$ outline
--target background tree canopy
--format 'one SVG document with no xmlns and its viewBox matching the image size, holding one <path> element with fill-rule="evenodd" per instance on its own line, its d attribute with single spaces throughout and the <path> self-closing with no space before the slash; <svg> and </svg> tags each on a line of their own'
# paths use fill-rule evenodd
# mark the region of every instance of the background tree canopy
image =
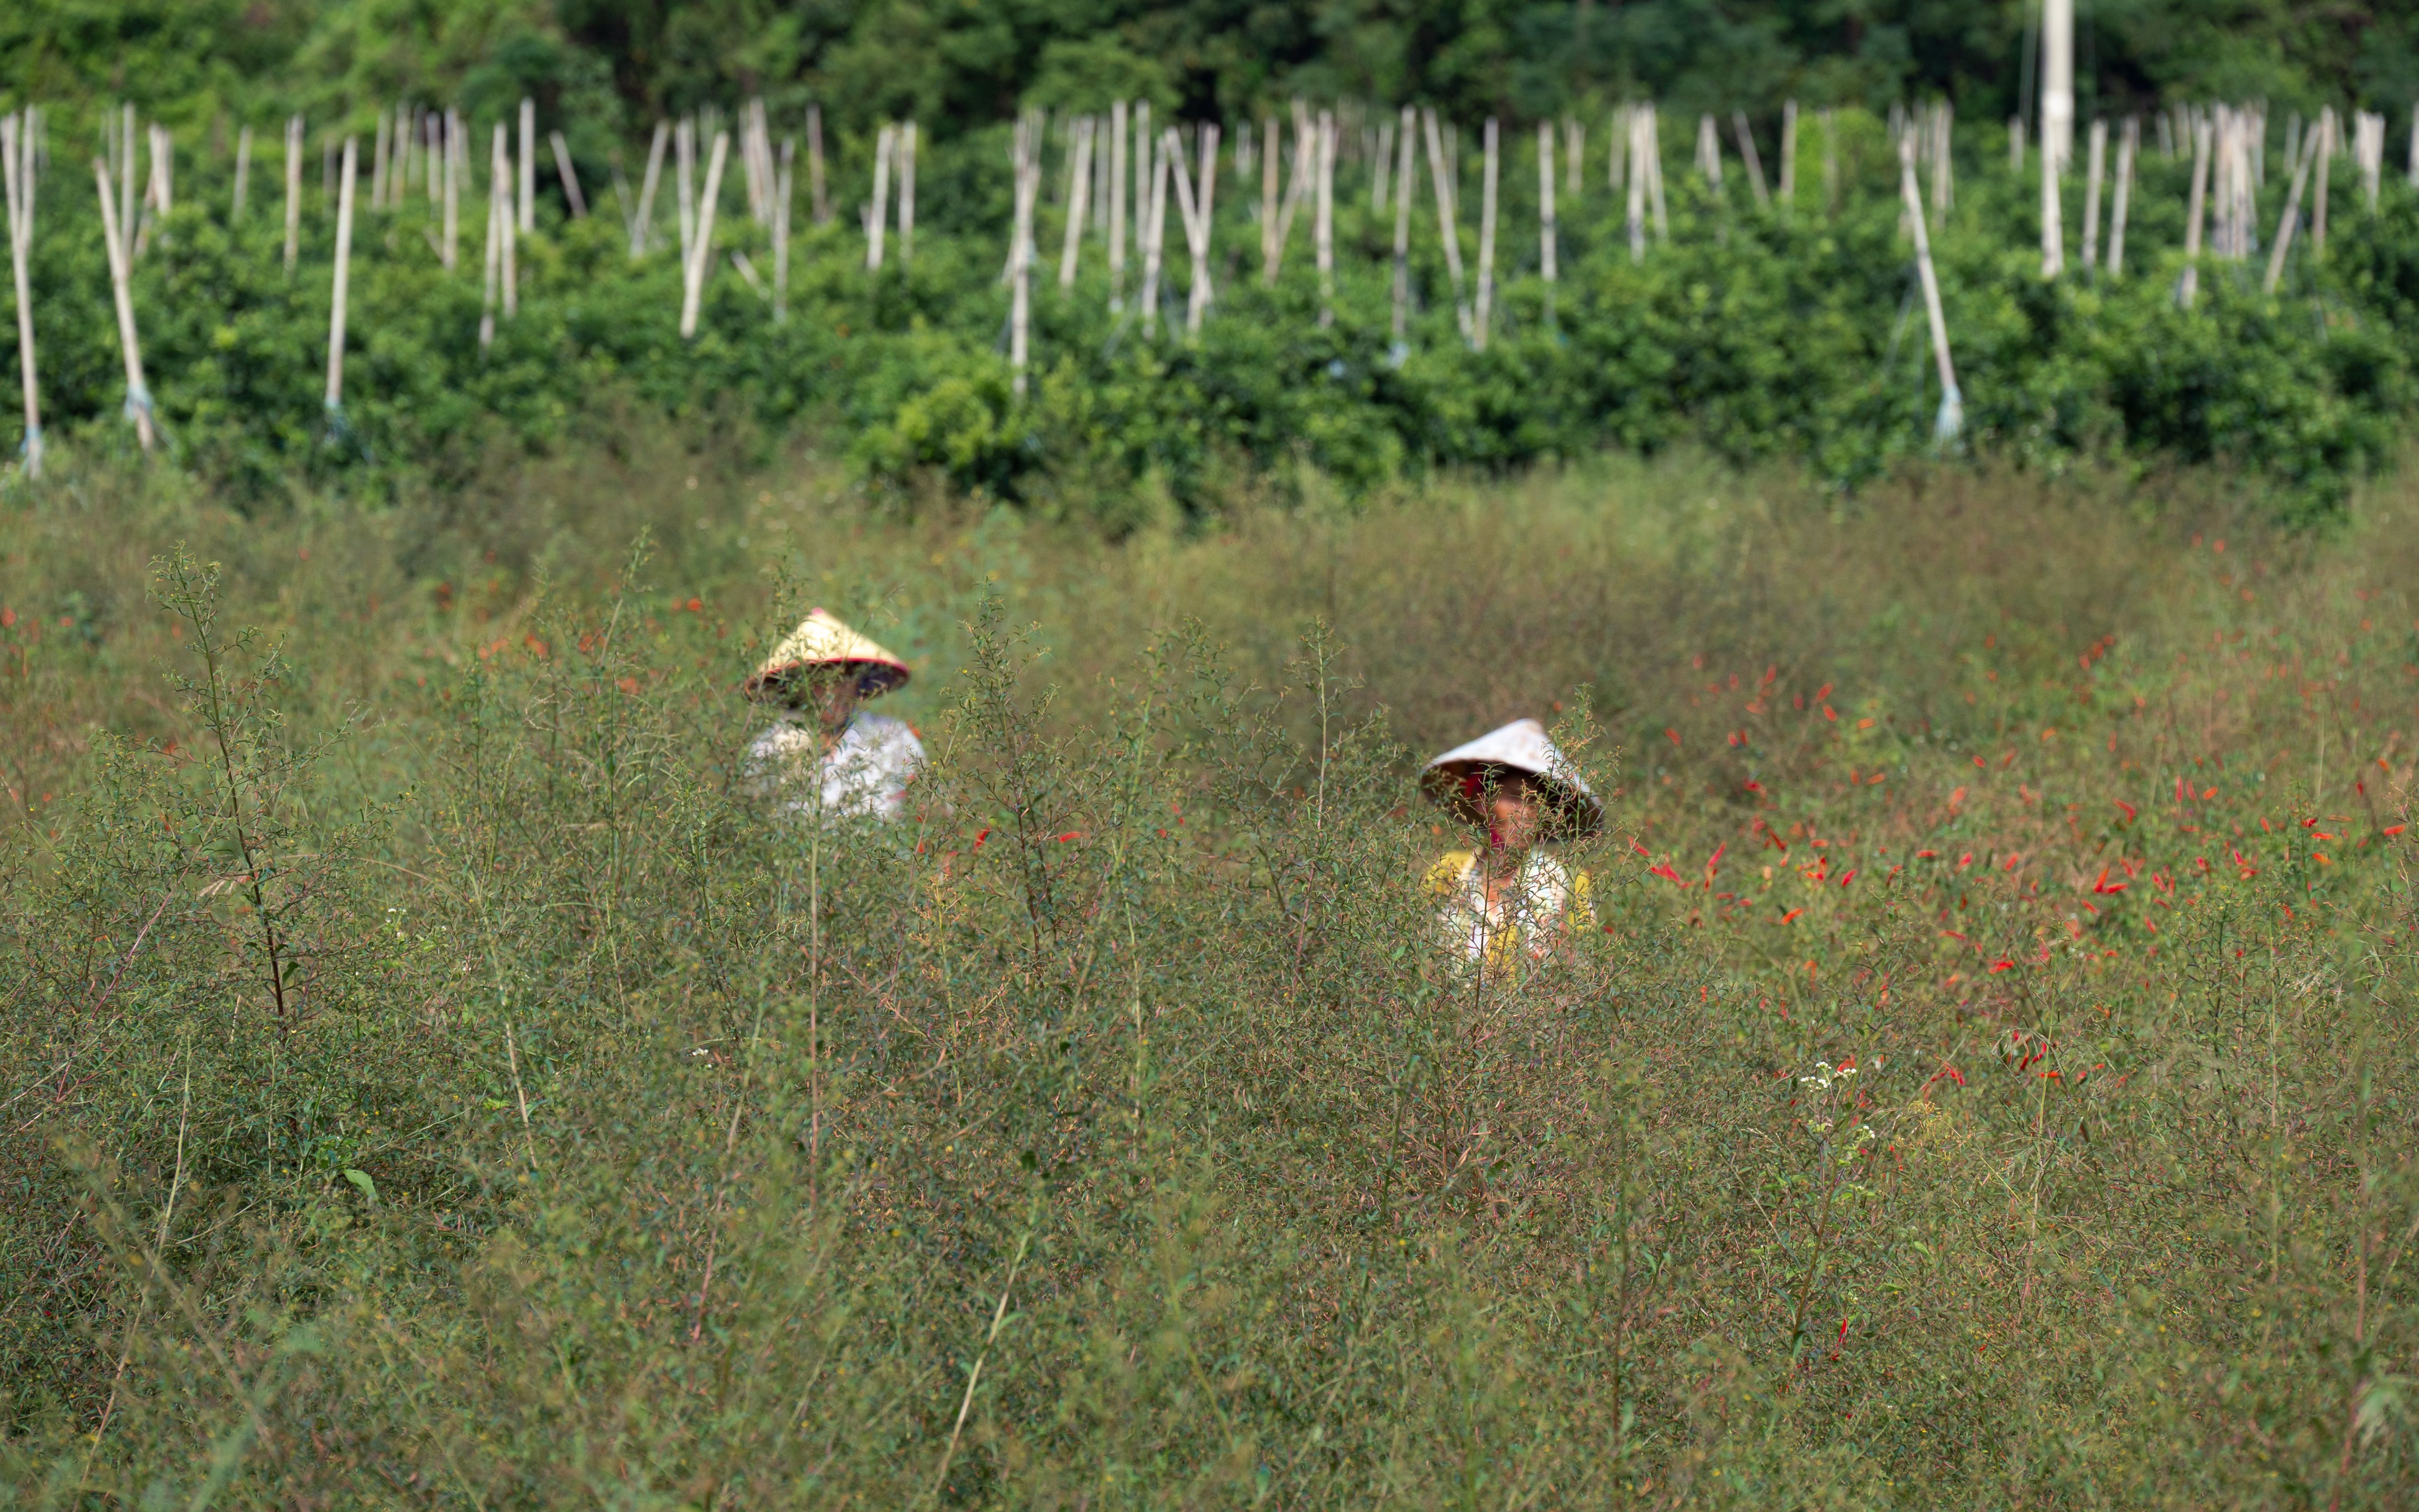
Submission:
<svg viewBox="0 0 2419 1512">
<path fill-rule="evenodd" d="M 2028 77 L 2038 0 L 1642 0 L 1632 4 L 1533 0 L 1331 0 L 1316 7 L 1255 0 L 20 0 L 0 17 L 0 88 L 35 100 L 121 93 L 167 119 L 194 120 L 228 109 L 365 110 L 406 92 L 482 108 L 532 92 L 557 117 L 631 129 L 660 115 L 761 92 L 777 111 L 819 100 L 840 126 L 906 115 L 945 131 L 1004 118 L 1018 102 L 1091 106 L 1121 94 L 1202 116 L 1256 111 L 1287 95 L 1431 100 L 1461 113 L 1534 116 L 1645 95 L 1681 112 L 1765 106 L 1787 94 L 1813 106 L 1948 95 L 1968 119 L 1998 120 L 2016 111 Z M 2419 85 L 2419 6 L 2347 0 L 2082 0 L 2077 6 L 2077 90 L 2083 111 L 2129 109 L 2167 99 L 2267 99 L 2278 111 L 2356 101 L 2404 123 Z"/>
</svg>

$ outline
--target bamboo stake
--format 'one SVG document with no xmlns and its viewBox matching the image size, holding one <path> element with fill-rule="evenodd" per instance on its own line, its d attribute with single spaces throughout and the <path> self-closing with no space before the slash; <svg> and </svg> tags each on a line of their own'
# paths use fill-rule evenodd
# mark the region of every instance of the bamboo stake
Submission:
<svg viewBox="0 0 2419 1512">
<path fill-rule="evenodd" d="M 122 141 L 118 183 L 120 233 L 129 240 L 121 245 L 131 260 L 139 254 L 139 247 L 133 244 L 136 238 L 138 213 L 134 177 L 136 158 L 136 111 L 131 103 L 121 109 Z"/>
<path fill-rule="evenodd" d="M 550 132 L 550 143 L 560 179 L 566 195 L 573 219 L 586 219 L 588 208 L 563 133 L 558 130 Z"/>
<path fill-rule="evenodd" d="M 1319 284 L 1321 306 L 1318 323 L 1322 328 L 1333 325 L 1334 272 L 1333 207 L 1333 182 L 1337 143 L 1337 126 L 1333 111 L 1322 110 L 1318 116 L 1317 198 L 1315 226 L 1315 250 Z"/>
<path fill-rule="evenodd" d="M 1021 402 L 1028 393 L 1030 292 L 1032 252 L 1032 222 L 1040 175 L 1041 131 L 1039 122 L 1030 116 L 1022 116 L 1016 126 L 1013 155 L 1014 209 L 1009 255 L 1011 295 L 1009 355 L 1014 396 Z"/>
<path fill-rule="evenodd" d="M 1154 168 L 1148 198 L 1148 214 L 1138 232 L 1143 253 L 1142 325 L 1146 336 L 1156 332 L 1161 274 L 1163 267 L 1164 217 L 1168 192 L 1168 153 L 1164 149 L 1153 155 Z"/>
<path fill-rule="evenodd" d="M 505 162 L 504 129 L 500 125 L 497 129 L 489 158 L 490 177 L 483 279 L 483 301 L 478 340 L 483 353 L 492 346 L 496 326 L 496 315 L 504 242 L 510 222 L 508 171 Z"/>
<path fill-rule="evenodd" d="M 827 225 L 831 219 L 826 185 L 824 151 L 820 103 L 810 103 L 808 112 L 808 129 L 809 184 L 814 222 L 818 226 Z"/>
<path fill-rule="evenodd" d="M 1935 439 L 1943 442 L 1955 440 L 1962 430 L 1962 395 L 1957 385 L 1935 270 L 1932 259 L 1923 208 L 1917 185 L 1914 142 L 1907 138 L 1900 143 L 1902 197 L 1912 231 L 1937 374 L 1944 393 L 1935 422 Z"/>
<path fill-rule="evenodd" d="M 1538 131 L 1538 166 L 1541 224 L 1541 276 L 1545 288 L 1545 321 L 1549 330 L 1554 327 L 1556 288 L 1558 279 L 1555 186 L 1553 168 L 1554 131 L 1551 123 L 1540 121 Z"/>
<path fill-rule="evenodd" d="M 384 208 L 389 174 L 390 135 L 393 124 L 389 112 L 381 108 L 377 119 L 369 204 L 369 209 L 376 210 Z M 340 178 L 340 195 L 342 191 L 342 182 Z"/>
<path fill-rule="evenodd" d="M 1567 195 L 1576 202 L 1581 197 L 1583 185 L 1582 162 L 1586 134 L 1584 123 L 1578 116 L 1566 116 L 1564 121 L 1564 144 Z"/>
<path fill-rule="evenodd" d="M 35 333 L 30 290 L 29 260 L 34 209 L 36 119 L 30 106 L 22 115 L 0 116 L 0 171 L 5 171 L 7 209 L 16 310 L 24 424 L 23 455 L 26 477 L 38 479 L 41 476 L 42 446 Z"/>
<path fill-rule="evenodd" d="M 2095 117 L 2089 127 L 2088 151 L 2087 184 L 2082 238 L 2082 267 L 2088 273 L 2097 266 L 2098 240 L 2107 131 L 2105 119 Z"/>
<path fill-rule="evenodd" d="M 671 133 L 670 122 L 659 119 L 655 130 L 635 212 L 629 224 L 630 257 L 634 262 L 643 257 L 651 240 L 653 205 L 659 186 L 665 156 Z"/>
<path fill-rule="evenodd" d="M 684 278 L 693 253 L 695 238 L 695 179 L 697 139 L 697 123 L 694 116 L 681 117 L 675 129 L 676 182 L 682 270 Z"/>
<path fill-rule="evenodd" d="M 357 141 L 348 134 L 344 142 L 339 188 L 325 405 L 331 417 L 341 413 L 344 354 L 347 310 L 348 276 L 357 165 Z"/>
<path fill-rule="evenodd" d="M 2039 155 L 2041 166 L 2041 241 L 2042 259 L 2042 278 L 2053 281 L 2063 272 L 2063 237 L 2058 174 L 2058 155 L 2045 147 Z"/>
<path fill-rule="evenodd" d="M 1464 298 L 1463 266 L 1458 243 L 1456 207 L 1453 194 L 1451 172 L 1441 140 L 1438 119 L 1433 108 L 1424 107 L 1422 113 L 1423 129 L 1431 170 L 1433 191 L 1438 208 L 1439 230 L 1445 255 L 1455 302 L 1457 326 L 1465 341 L 1471 340 L 1472 327 L 1471 311 Z"/>
<path fill-rule="evenodd" d="M 442 192 L 440 263 L 449 273 L 458 267 L 459 200 L 463 183 L 469 178 L 467 130 L 458 111 L 450 109 L 445 113 L 443 129 L 444 168 Z"/>
<path fill-rule="evenodd" d="M 1127 102 L 1121 100 L 1112 102 L 1107 219 L 1108 262 L 1110 294 L 1109 308 L 1114 315 L 1123 310 L 1123 285 L 1126 244 L 1126 209 L 1129 109 Z"/>
<path fill-rule="evenodd" d="M 1091 193 L 1091 160 L 1095 132 L 1095 120 L 1087 116 L 1077 119 L 1068 193 L 1068 208 L 1058 275 L 1058 286 L 1063 290 L 1072 289 L 1076 275 L 1083 230 Z"/>
<path fill-rule="evenodd" d="M 1215 177 L 1215 148 L 1219 131 L 1215 125 L 1206 125 L 1201 131 L 1199 189 L 1197 196 L 1186 166 L 1180 138 L 1172 129 L 1166 134 L 1162 151 L 1173 162 L 1172 176 L 1192 263 L 1192 281 L 1189 290 L 1187 316 L 1187 338 L 1197 340 L 1211 296 L 1210 255 Z"/>
<path fill-rule="evenodd" d="M 443 198 L 443 180 L 451 172 L 453 153 L 452 134 L 447 117 L 437 111 L 429 109 L 423 116 L 424 140 L 423 144 L 424 172 L 428 201 L 432 210 L 441 209 Z"/>
<path fill-rule="evenodd" d="M 1487 116 L 1483 132 L 1483 162 L 1473 346 L 1483 352 L 1488 345 L 1493 297 L 1495 238 L 1497 219 L 1500 147 L 1497 117 Z"/>
<path fill-rule="evenodd" d="M 239 128 L 238 141 L 230 218 L 231 222 L 241 220 L 245 208 L 252 147 L 252 128 L 247 123 Z"/>
<path fill-rule="evenodd" d="M 2179 304 L 2187 310 L 2193 306 L 2196 293 L 2198 264 L 2202 244 L 2206 196 L 2212 145 L 2211 123 L 2204 119 L 2193 122 L 2194 165 L 2189 194 L 2186 237 L 2187 264 L 2182 272 L 2178 292 Z"/>
<path fill-rule="evenodd" d="M 1710 190 L 1719 193 L 1723 187 L 1723 171 L 1718 132 L 1712 114 L 1701 114 L 1695 154 L 1695 166 Z"/>
<path fill-rule="evenodd" d="M 1146 236 L 1140 221 L 1148 213 L 1152 193 L 1152 144 L 1149 103 L 1147 100 L 1134 102 L 1132 118 L 1132 154 L 1133 159 L 1132 210 L 1136 220 L 1133 237 L 1135 253 L 1138 258 L 1146 252 Z"/>
<path fill-rule="evenodd" d="M 1733 111 L 1734 132 L 1758 208 L 1769 208 L 1770 196 L 1758 152 L 1746 114 L 1742 111 Z"/>
<path fill-rule="evenodd" d="M 2307 147 L 2299 151 L 2291 176 L 2287 201 L 2279 222 L 2263 281 L 2263 294 L 2273 295 L 2277 289 L 2299 216 L 2302 198 L 2313 157 L 2317 156 L 2319 131 L 2317 124 L 2312 123 Z M 2288 141 L 2288 153 L 2293 152 L 2297 144 Z"/>
<path fill-rule="evenodd" d="M 709 159 L 702 195 L 699 205 L 696 241 L 686 272 L 680 332 L 683 340 L 692 339 L 696 333 L 706 274 L 712 261 L 712 239 L 721 178 L 731 143 L 728 131 L 716 130 Z"/>
<path fill-rule="evenodd" d="M 915 216 L 915 191 L 917 128 L 912 119 L 901 125 L 894 145 L 900 179 L 898 220 L 901 266 L 904 269 L 912 260 Z M 1038 173 L 1040 164 L 1038 139 L 1033 158 L 1033 170 Z"/>
<path fill-rule="evenodd" d="M 517 225 L 512 182 L 513 164 L 509 136 L 506 129 L 500 123 L 497 129 L 496 148 L 502 203 L 498 230 L 501 312 L 509 320 L 516 316 L 517 291 Z"/>
<path fill-rule="evenodd" d="M 535 115 L 533 99 L 523 97 L 519 108 L 519 131 L 517 233 L 521 235 L 532 234 L 534 230 L 535 138 Z"/>
<path fill-rule="evenodd" d="M 774 312 L 776 326 L 786 324 L 793 186 L 794 172 L 794 138 L 785 137 L 782 142 L 777 174 L 775 217 L 772 227 L 775 261 L 774 283 Z"/>
<path fill-rule="evenodd" d="M 1795 99 L 1787 99 L 1783 102 L 1780 162 L 1778 179 L 1778 197 L 1784 212 L 1794 208 L 1798 110 Z"/>
<path fill-rule="evenodd" d="M 1289 242 L 1290 226 L 1300 206 L 1315 201 L 1319 150 L 1315 123 L 1301 100 L 1293 102 L 1293 147 L 1287 193 L 1280 208 L 1274 234 L 1274 243 L 1279 260 Z M 1266 281 L 1273 285 L 1275 273 L 1273 268 L 1266 272 Z"/>
<path fill-rule="evenodd" d="M 1645 210 L 1649 177 L 1645 165 L 1645 118 L 1642 111 L 1626 110 L 1627 132 L 1626 153 L 1630 165 L 1628 174 L 1626 227 L 1633 263 L 1642 262 L 1645 251 Z"/>
<path fill-rule="evenodd" d="M 2314 256 L 2322 259 L 2324 255 L 2330 196 L 2329 182 L 2331 161 L 2336 150 L 2338 142 L 2335 115 L 2332 106 L 2326 106 L 2320 111 L 2319 158 L 2317 163 L 2311 239 Z"/>
<path fill-rule="evenodd" d="M 1646 153 L 1644 166 L 1648 176 L 1648 193 L 1658 244 L 1669 244 L 1670 233 L 1664 177 L 1661 166 L 1657 108 L 1650 103 L 1644 110 Z"/>
<path fill-rule="evenodd" d="M 1392 121 L 1383 121 L 1378 127 L 1372 161 L 1371 188 L 1371 211 L 1373 215 L 1382 215 L 1386 209 L 1388 188 L 1388 172 L 1393 159 L 1392 139 L 1394 127 Z"/>
<path fill-rule="evenodd" d="M 2112 279 L 2121 276 L 2127 217 L 2140 137 L 2140 118 L 2130 116 L 2120 135 L 2112 209 L 2107 270 Z"/>
<path fill-rule="evenodd" d="M 1282 168 L 1281 136 L 1274 117 L 1267 117 L 1264 123 L 1264 147 L 1261 154 L 1261 197 L 1260 234 L 1263 267 L 1262 281 L 1265 286 L 1274 287 L 1282 247 L 1279 215 L 1279 186 Z"/>
<path fill-rule="evenodd" d="M 888 191 L 890 164 L 896 143 L 896 127 L 886 123 L 879 129 L 872 169 L 872 199 L 866 214 L 865 229 L 868 239 L 867 270 L 878 272 L 884 261 L 886 227 L 888 211 Z M 1023 159 L 1020 155 L 1016 160 L 1018 171 L 1022 171 Z"/>
<path fill-rule="evenodd" d="M 1413 176 L 1414 161 L 1415 116 L 1411 106 L 1403 106 L 1396 133 L 1395 197 L 1393 251 L 1393 357 L 1398 367 L 1408 355 L 1407 335 L 1410 289 L 1409 257 L 1411 202 L 1416 186 Z"/>
<path fill-rule="evenodd" d="M 155 444 L 155 424 L 151 399 L 145 382 L 134 314 L 131 302 L 127 250 L 122 223 L 113 198 L 110 176 L 105 159 L 95 157 L 93 162 L 101 212 L 128 390 L 126 409 L 135 424 L 140 447 L 147 454 Z M 127 166 L 131 170 L 131 153 Z"/>
<path fill-rule="evenodd" d="M 286 272 L 290 277 L 298 262 L 300 205 L 301 167 L 304 140 L 304 123 L 301 115 L 289 117 L 285 136 L 285 207 L 284 264 Z"/>
</svg>

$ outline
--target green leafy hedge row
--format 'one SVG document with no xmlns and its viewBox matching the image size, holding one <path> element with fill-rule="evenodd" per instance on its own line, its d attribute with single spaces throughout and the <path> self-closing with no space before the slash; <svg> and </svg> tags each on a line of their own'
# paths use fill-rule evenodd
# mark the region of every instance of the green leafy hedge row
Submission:
<svg viewBox="0 0 2419 1512">
<path fill-rule="evenodd" d="M 401 478 L 462 476 L 490 446 L 554 447 L 615 403 L 748 417 L 773 432 L 806 424 L 848 448 L 872 487 L 928 477 L 1122 529 L 1168 507 L 1201 508 L 1237 471 L 1313 465 L 1355 492 L 1438 466 L 1497 470 L 1610 446 L 1646 451 L 1691 440 L 1735 458 L 1793 457 L 1844 488 L 1931 449 L 1938 390 L 1879 122 L 1843 117 L 1841 203 L 1824 209 L 1816 132 L 1806 131 L 1795 210 L 1756 208 L 1734 175 L 1727 199 L 1671 162 L 1672 238 L 1635 261 L 1598 162 L 1586 193 L 1562 207 L 1562 278 L 1550 302 L 1538 272 L 1533 161 L 1508 161 L 1494 339 L 1483 352 L 1461 341 L 1427 197 L 1413 221 L 1411 337 L 1398 352 L 1390 339 L 1391 213 L 1376 214 L 1356 169 L 1339 185 L 1336 319 L 1321 326 L 1307 211 L 1297 216 L 1282 279 L 1260 283 L 1256 192 L 1225 177 L 1211 260 L 1216 300 L 1197 342 L 1182 332 L 1190 266 L 1173 212 L 1159 330 L 1110 314 L 1103 247 L 1088 236 L 1074 289 L 1056 286 L 1060 211 L 1041 214 L 1029 397 L 1015 399 L 1007 354 L 1007 152 L 996 131 L 932 153 L 912 266 L 870 274 L 854 224 L 797 231 L 786 324 L 723 254 L 737 251 L 769 282 L 768 240 L 729 176 L 700 334 L 681 340 L 676 252 L 632 263 L 612 201 L 586 222 L 547 211 L 520 250 L 520 308 L 479 348 L 481 204 L 466 208 L 458 270 L 439 268 L 427 202 L 361 217 L 355 247 L 342 424 L 322 409 L 333 225 L 312 177 L 301 266 L 284 271 L 275 158 L 255 165 L 252 214 L 230 226 L 223 162 L 187 163 L 177 209 L 137 267 L 133 285 L 148 378 L 177 461 L 214 480 L 266 493 L 300 469 L 376 494 Z M 1976 141 L 1949 224 L 1934 238 L 1972 448 L 2045 464 L 2083 455 L 2238 464 L 2251 487 L 2289 515 L 2326 514 L 2388 449 L 2411 400 L 2411 342 L 2419 326 L 2419 200 L 2393 186 L 2371 215 L 2350 171 L 2335 175 L 2330 246 L 2316 259 L 2303 233 L 2278 295 L 2258 291 L 2265 259 L 2204 265 L 2196 308 L 2176 305 L 2187 167 L 2147 152 L 2121 277 L 2041 278 L 2034 184 L 2010 175 L 1995 143 Z M 124 385 L 93 189 L 62 150 L 43 186 L 33 275 L 47 425 L 118 436 Z M 1461 187 L 1463 257 L 1475 264 L 1475 162 Z M 2270 236 L 2282 183 L 2270 181 L 2261 231 Z M 14 362 L 0 391 L 16 414 Z"/>
</svg>

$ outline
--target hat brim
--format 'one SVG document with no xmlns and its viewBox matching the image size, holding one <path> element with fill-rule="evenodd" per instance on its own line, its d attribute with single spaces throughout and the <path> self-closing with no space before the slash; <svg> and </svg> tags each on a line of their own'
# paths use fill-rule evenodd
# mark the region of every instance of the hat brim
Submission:
<svg viewBox="0 0 2419 1512">
<path fill-rule="evenodd" d="M 1558 841 L 1579 839 L 1594 833 L 1601 825 L 1603 811 L 1600 800 L 1555 776 L 1507 763 L 1466 760 L 1434 764 L 1424 770 L 1421 784 L 1424 795 L 1467 824 L 1485 825 L 1488 819 L 1479 800 L 1480 795 L 1513 772 L 1528 779 L 1540 797 L 1547 815 L 1542 837 Z"/>
<path fill-rule="evenodd" d="M 813 678 L 814 673 L 824 670 L 844 671 L 854 677 L 859 698 L 872 698 L 904 685 L 910 678 L 909 669 L 898 662 L 869 659 L 849 659 L 831 661 L 796 661 L 751 674 L 742 687 L 747 698 L 763 702 L 794 699 Z"/>
</svg>

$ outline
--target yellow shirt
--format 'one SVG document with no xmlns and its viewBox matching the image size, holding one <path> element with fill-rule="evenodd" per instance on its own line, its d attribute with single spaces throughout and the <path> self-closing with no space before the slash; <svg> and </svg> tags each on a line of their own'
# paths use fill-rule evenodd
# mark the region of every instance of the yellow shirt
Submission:
<svg viewBox="0 0 2419 1512">
<path fill-rule="evenodd" d="M 1451 851 L 1428 869 L 1422 890 L 1441 903 L 1439 924 L 1446 948 L 1460 960 L 1481 963 L 1487 970 L 1501 970 L 1525 960 L 1541 963 L 1549 958 L 1569 933 L 1595 928 L 1588 873 L 1571 872 L 1542 851 L 1532 850 L 1490 904 L 1475 852 Z"/>
</svg>

